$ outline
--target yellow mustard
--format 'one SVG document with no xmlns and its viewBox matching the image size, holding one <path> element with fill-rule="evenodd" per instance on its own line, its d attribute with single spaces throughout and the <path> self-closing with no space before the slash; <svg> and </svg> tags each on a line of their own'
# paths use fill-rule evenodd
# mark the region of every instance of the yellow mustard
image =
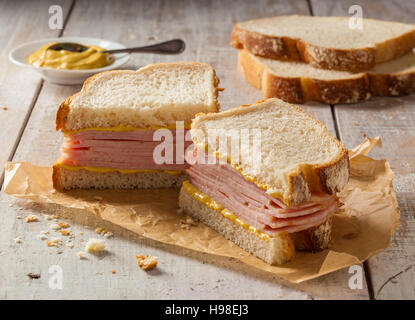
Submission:
<svg viewBox="0 0 415 320">
<path fill-rule="evenodd" d="M 183 189 L 190 194 L 196 199 L 200 202 L 212 209 L 220 213 L 221 215 L 239 225 L 245 229 L 253 233 L 259 237 L 264 241 L 269 241 L 270 237 L 269 235 L 262 232 L 239 218 L 233 213 L 226 209 L 218 203 L 206 195 L 201 192 L 194 186 L 188 181 L 183 182 Z"/>
<path fill-rule="evenodd" d="M 115 172 L 117 171 L 123 174 L 141 173 L 148 172 L 150 173 L 165 172 L 171 175 L 179 175 L 185 172 L 184 170 L 167 170 L 145 169 L 123 169 L 107 168 L 103 167 L 81 166 L 73 166 L 64 164 L 58 161 L 53 165 L 60 167 L 70 170 L 76 171 L 81 170 L 85 170 L 100 173 L 104 173 Z"/>
<path fill-rule="evenodd" d="M 51 42 L 38 50 L 27 57 L 26 62 L 37 67 L 45 67 L 57 69 L 72 69 L 76 70 L 83 69 L 94 69 L 103 67 L 109 65 L 114 62 L 114 57 L 107 53 L 101 53 L 104 49 L 97 46 L 86 46 L 87 50 L 80 52 L 73 52 L 66 50 L 48 50 L 49 47 L 57 43 L 58 42 Z"/>
</svg>

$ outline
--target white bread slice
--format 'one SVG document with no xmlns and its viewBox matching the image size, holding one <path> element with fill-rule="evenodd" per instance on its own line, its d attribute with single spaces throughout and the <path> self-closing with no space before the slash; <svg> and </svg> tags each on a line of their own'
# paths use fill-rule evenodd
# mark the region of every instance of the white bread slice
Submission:
<svg viewBox="0 0 415 320">
<path fill-rule="evenodd" d="M 308 64 L 300 62 L 282 61 L 257 57 L 245 50 L 238 50 L 238 69 L 244 74 L 246 81 L 255 87 L 262 90 L 265 97 L 276 97 L 291 103 L 303 103 L 310 100 L 331 104 L 348 103 L 354 103 L 367 100 L 372 96 L 401 96 L 415 92 L 415 53 L 411 52 L 394 60 L 379 64 L 366 72 L 360 73 L 352 73 L 344 71 L 326 70 L 316 68 Z"/>
<path fill-rule="evenodd" d="M 331 240 L 332 218 L 328 219 L 321 225 L 307 230 L 291 234 L 285 233 L 275 237 L 270 237 L 268 241 L 264 240 L 256 234 L 244 228 L 238 224 L 230 220 L 217 211 L 197 200 L 198 198 L 194 196 L 182 187 L 179 197 L 179 205 L 185 214 L 189 215 L 199 220 L 221 234 L 227 239 L 232 241 L 245 250 L 270 264 L 282 264 L 293 259 L 295 255 L 295 250 L 319 251 L 326 248 Z"/>
<path fill-rule="evenodd" d="M 85 189 L 132 189 L 136 188 L 140 189 L 159 188 L 180 188 L 184 180 L 188 178 L 187 174 L 184 172 L 180 174 L 171 174 L 163 171 L 155 172 L 122 173 L 115 171 L 103 173 L 81 169 L 79 170 L 75 170 L 67 169 L 56 164 L 53 167 L 53 174 L 52 176 L 54 188 L 58 190 Z"/>
<path fill-rule="evenodd" d="M 226 161 L 242 174 L 246 179 L 267 190 L 268 193 L 283 200 L 288 205 L 294 205 L 310 200 L 310 191 L 317 190 L 331 194 L 339 191 L 348 183 L 349 173 L 349 162 L 347 150 L 342 143 L 328 133 L 325 125 L 311 116 L 298 107 L 274 98 L 251 105 L 232 109 L 223 112 L 197 115 L 192 123 L 191 132 L 193 142 L 198 149 L 204 150 Z M 243 144 L 239 145 L 240 151 L 233 153 L 231 146 L 221 143 L 210 143 L 226 136 L 241 141 L 248 136 L 251 141 L 260 129 L 260 152 L 254 156 L 258 160 L 252 161 L 253 145 Z"/>
<path fill-rule="evenodd" d="M 372 68 L 375 64 L 387 61 L 402 56 L 415 47 L 415 25 L 369 19 L 363 19 L 363 29 L 353 29 L 349 27 L 350 17 L 319 17 L 295 15 L 289 15 L 248 21 L 234 25 L 231 40 L 231 45 L 239 49 L 244 48 L 255 55 L 275 59 L 307 62 L 316 68 L 351 71 L 355 72 Z"/>
<path fill-rule="evenodd" d="M 96 127 L 104 128 L 122 125 L 128 127 L 145 128 L 155 126 L 167 127 L 175 124 L 176 120 L 190 123 L 195 114 L 199 112 L 219 112 L 219 105 L 217 100 L 218 90 L 217 86 L 219 81 L 216 77 L 215 70 L 208 63 L 186 62 L 183 63 L 162 63 L 149 65 L 136 71 L 126 70 L 109 71 L 97 74 L 86 80 L 80 92 L 68 98 L 60 105 L 56 119 L 56 129 L 65 132 Z"/>
</svg>

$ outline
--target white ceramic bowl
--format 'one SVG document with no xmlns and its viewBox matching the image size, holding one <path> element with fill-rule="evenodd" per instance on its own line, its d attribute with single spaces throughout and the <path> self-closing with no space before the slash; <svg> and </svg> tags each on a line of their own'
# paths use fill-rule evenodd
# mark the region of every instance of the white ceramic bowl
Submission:
<svg viewBox="0 0 415 320">
<path fill-rule="evenodd" d="M 42 39 L 25 43 L 15 48 L 9 52 L 9 57 L 10 61 L 19 66 L 30 68 L 40 73 L 45 80 L 57 84 L 71 85 L 83 83 L 85 79 L 96 73 L 109 70 L 116 69 L 127 62 L 129 58 L 129 54 L 124 53 L 120 54 L 114 54 L 115 59 L 113 63 L 102 68 L 81 70 L 68 70 L 40 67 L 36 67 L 27 63 L 26 59 L 29 55 L 50 42 L 72 42 L 79 43 L 83 45 L 95 45 L 107 49 L 119 49 L 126 48 L 125 46 L 119 43 L 112 41 L 94 38 L 78 37 L 63 37 L 59 38 L 50 38 Z"/>
</svg>

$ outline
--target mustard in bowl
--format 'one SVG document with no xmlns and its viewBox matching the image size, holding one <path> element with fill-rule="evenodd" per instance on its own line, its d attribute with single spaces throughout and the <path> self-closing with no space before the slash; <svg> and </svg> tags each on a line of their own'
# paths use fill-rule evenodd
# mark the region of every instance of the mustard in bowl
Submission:
<svg viewBox="0 0 415 320">
<path fill-rule="evenodd" d="M 111 64 L 114 62 L 114 56 L 108 53 L 102 53 L 105 49 L 95 45 L 85 46 L 87 49 L 81 52 L 74 52 L 62 49 L 63 50 L 53 50 L 48 48 L 58 42 L 50 42 L 31 54 L 26 59 L 27 63 L 37 67 L 43 67 L 57 69 L 82 70 L 102 68 Z"/>
</svg>

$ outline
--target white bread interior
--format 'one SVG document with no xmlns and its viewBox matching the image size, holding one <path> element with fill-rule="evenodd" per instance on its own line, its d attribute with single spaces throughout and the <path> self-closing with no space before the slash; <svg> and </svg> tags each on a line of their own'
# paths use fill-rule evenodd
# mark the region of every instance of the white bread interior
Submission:
<svg viewBox="0 0 415 320">
<path fill-rule="evenodd" d="M 248 106 L 240 107 L 215 114 L 197 115 L 192 124 L 191 133 L 193 142 L 198 149 L 205 150 L 208 142 L 208 152 L 216 155 L 229 163 L 248 179 L 252 181 L 269 193 L 281 199 L 288 205 L 293 205 L 308 201 L 312 190 L 320 190 L 331 194 L 340 190 L 346 185 L 349 175 L 349 164 L 347 151 L 342 143 L 328 133 L 325 125 L 311 116 L 298 107 L 274 98 Z M 254 163 L 251 158 L 253 150 L 252 146 L 240 145 L 239 157 L 233 156 L 230 145 L 217 143 L 213 145 L 208 141 L 215 141 L 217 137 L 240 137 L 248 128 L 250 139 L 254 139 L 254 129 L 260 129 L 260 159 Z"/>
<path fill-rule="evenodd" d="M 219 81 L 216 77 L 215 70 L 208 63 L 186 62 L 184 63 L 162 63 L 149 65 L 136 71 L 124 70 L 111 71 L 100 73 L 86 80 L 81 91 L 65 100 L 61 105 L 57 113 L 56 124 L 57 130 L 68 131 L 97 127 L 103 128 L 121 125 L 129 127 L 147 128 L 153 126 L 159 126 L 166 127 L 170 125 L 174 125 L 176 121 L 183 121 L 189 124 L 196 113 L 203 112 L 217 112 L 219 108 L 217 97 L 218 92 L 217 87 Z"/>
<path fill-rule="evenodd" d="M 58 190 L 85 189 L 132 189 L 137 188 L 141 189 L 158 188 L 180 188 L 183 182 L 189 176 L 184 172 L 180 174 L 170 174 L 164 171 L 154 172 L 121 173 L 117 171 L 102 173 L 82 169 L 78 170 L 67 169 L 56 165 L 53 168 L 53 180 L 54 188 Z"/>
</svg>

